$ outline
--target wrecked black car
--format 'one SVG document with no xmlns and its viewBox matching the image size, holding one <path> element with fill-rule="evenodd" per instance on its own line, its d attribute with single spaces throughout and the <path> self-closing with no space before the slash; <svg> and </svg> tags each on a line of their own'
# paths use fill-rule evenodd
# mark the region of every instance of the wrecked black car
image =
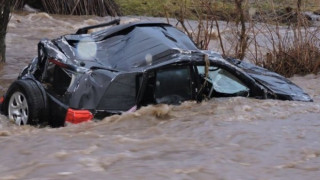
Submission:
<svg viewBox="0 0 320 180">
<path fill-rule="evenodd" d="M 20 125 L 29 124 L 41 124 L 45 123 L 53 127 L 62 126 L 66 123 L 77 123 L 102 118 L 109 115 L 121 113 L 147 105 L 163 103 L 170 104 L 178 104 L 184 101 L 191 100 L 199 101 L 216 97 L 222 97 L 243 96 L 264 99 L 268 98 L 284 100 L 313 101 L 303 90 L 285 78 L 275 73 L 245 62 L 229 58 L 224 58 L 216 52 L 199 50 L 188 36 L 171 25 L 163 23 L 142 22 L 119 25 L 119 19 L 108 23 L 79 29 L 77 33 L 63 36 L 54 40 L 42 39 L 38 45 L 38 55 L 21 73 L 16 81 L 12 83 L 1 101 L 1 112 Z M 110 26 L 112 27 L 88 34 L 88 30 L 99 27 Z"/>
</svg>

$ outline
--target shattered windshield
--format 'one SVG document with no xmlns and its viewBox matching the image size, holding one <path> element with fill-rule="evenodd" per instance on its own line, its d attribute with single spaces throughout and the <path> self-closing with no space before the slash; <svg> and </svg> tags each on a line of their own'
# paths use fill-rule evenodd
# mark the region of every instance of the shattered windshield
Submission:
<svg viewBox="0 0 320 180">
<path fill-rule="evenodd" d="M 197 66 L 198 72 L 201 76 L 207 80 L 211 86 L 209 94 L 208 93 L 209 97 L 212 97 L 214 92 L 233 95 L 241 94 L 244 92 L 249 92 L 249 88 L 242 82 L 236 77 L 232 74 L 225 70 L 217 67 L 211 66 L 209 67 L 208 76 L 209 77 L 205 77 L 205 66 Z"/>
</svg>

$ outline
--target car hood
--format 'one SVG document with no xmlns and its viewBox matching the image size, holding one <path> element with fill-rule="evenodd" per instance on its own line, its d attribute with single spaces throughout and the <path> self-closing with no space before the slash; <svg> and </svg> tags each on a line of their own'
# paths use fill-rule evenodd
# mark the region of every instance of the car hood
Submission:
<svg viewBox="0 0 320 180">
<path fill-rule="evenodd" d="M 264 68 L 245 62 L 234 59 L 229 58 L 228 61 L 240 68 L 244 70 L 247 74 L 253 78 L 259 83 L 269 90 L 272 94 L 276 96 L 277 99 L 290 100 L 302 101 L 311 102 L 313 101 L 311 97 L 306 93 L 302 89 L 286 78 L 274 72 L 268 70 Z"/>
</svg>

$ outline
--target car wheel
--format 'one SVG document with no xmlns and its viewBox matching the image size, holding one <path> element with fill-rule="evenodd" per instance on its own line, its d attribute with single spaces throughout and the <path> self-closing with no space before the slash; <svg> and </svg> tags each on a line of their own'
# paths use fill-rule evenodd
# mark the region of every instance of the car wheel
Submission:
<svg viewBox="0 0 320 180">
<path fill-rule="evenodd" d="M 31 80 L 17 80 L 9 87 L 6 98 L 8 99 L 7 104 L 7 114 L 9 119 L 14 121 L 18 125 L 24 125 L 28 124 L 32 125 L 36 125 L 41 123 L 41 115 L 44 111 L 44 103 L 41 91 L 35 82 Z"/>
</svg>

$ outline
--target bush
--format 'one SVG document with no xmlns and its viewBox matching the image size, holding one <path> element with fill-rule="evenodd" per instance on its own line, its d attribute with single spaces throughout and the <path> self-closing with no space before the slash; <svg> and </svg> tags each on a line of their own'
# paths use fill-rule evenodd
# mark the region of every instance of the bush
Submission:
<svg viewBox="0 0 320 180">
<path fill-rule="evenodd" d="M 317 74 L 320 70 L 320 49 L 319 38 L 320 28 L 310 27 L 310 23 L 301 10 L 301 0 L 297 0 L 297 4 L 296 8 L 292 10 L 291 14 L 294 14 L 295 20 L 288 24 L 280 26 L 282 20 L 277 17 L 277 21 L 270 22 L 270 20 L 266 20 L 267 24 L 264 24 L 264 31 L 253 32 L 253 34 L 263 34 L 265 38 L 271 43 L 272 46 L 264 49 L 255 44 L 255 52 L 261 51 L 262 57 L 257 54 L 254 57 L 254 62 L 259 65 L 283 75 L 287 77 L 290 77 L 296 74 L 304 75 L 312 73 Z M 256 38 L 254 41 L 257 42 Z"/>
</svg>

